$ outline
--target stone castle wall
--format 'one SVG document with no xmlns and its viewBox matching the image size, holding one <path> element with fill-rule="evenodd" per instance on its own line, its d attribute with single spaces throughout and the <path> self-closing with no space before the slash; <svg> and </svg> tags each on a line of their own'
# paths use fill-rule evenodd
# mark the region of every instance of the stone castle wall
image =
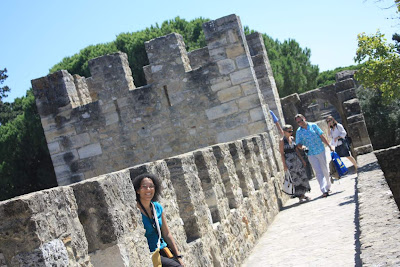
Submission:
<svg viewBox="0 0 400 267">
<path fill-rule="evenodd" d="M 400 262 L 399 254 L 400 234 L 400 214 L 399 209 L 394 200 L 394 195 L 388 185 L 390 182 L 387 178 L 385 169 L 381 169 L 379 156 L 380 152 L 375 157 L 375 153 L 370 153 L 361 155 L 357 158 L 358 166 L 358 177 L 356 185 L 356 194 L 355 199 L 357 216 L 355 237 L 360 243 L 355 245 L 359 247 L 362 266 L 399 266 Z M 398 151 L 399 149 L 394 147 L 387 150 L 393 149 Z"/>
<path fill-rule="evenodd" d="M 150 253 L 144 233 L 140 212 L 136 206 L 135 193 L 131 179 L 145 172 L 153 173 L 161 178 L 163 190 L 160 201 L 164 206 L 169 227 L 185 258 L 185 262 L 191 266 L 239 266 L 259 238 L 264 233 L 287 198 L 281 192 L 282 174 L 275 164 L 270 141 L 266 132 L 231 142 L 215 145 L 173 157 L 132 167 L 73 184 L 33 193 L 1 202 L 0 208 L 0 255 L 6 266 L 48 266 L 56 264 L 60 266 L 151 266 Z"/>
<path fill-rule="evenodd" d="M 261 34 L 255 33 L 245 37 L 239 18 L 234 14 L 203 24 L 207 47 L 187 53 L 182 37 L 174 33 L 148 41 L 145 45 L 150 65 L 143 67 L 148 85 L 136 89 L 126 57 L 122 52 L 94 59 L 88 62 L 92 77 L 86 78 L 60 71 L 32 81 L 36 101 L 59 185 L 65 185 L 146 162 L 158 160 L 222 142 L 233 141 L 249 135 L 267 132 L 271 139 L 276 139 L 276 131 L 268 112 L 269 107 L 283 118 L 279 98 Z M 271 142 L 276 149 L 274 153 L 279 153 L 275 142 Z"/>
<path fill-rule="evenodd" d="M 400 210 L 400 164 L 397 162 L 400 157 L 400 146 L 395 146 L 388 148 L 374 151 L 387 182 L 388 186 L 389 186 L 397 205 Z"/>
</svg>

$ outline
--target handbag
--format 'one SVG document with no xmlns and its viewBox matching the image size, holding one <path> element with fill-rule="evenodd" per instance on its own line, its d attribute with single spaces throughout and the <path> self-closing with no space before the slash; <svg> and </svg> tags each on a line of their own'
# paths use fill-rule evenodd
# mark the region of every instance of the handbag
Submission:
<svg viewBox="0 0 400 267">
<path fill-rule="evenodd" d="M 335 152 L 331 152 L 331 157 L 338 174 L 339 178 L 344 175 L 348 173 L 348 170 L 344 163 L 342 161 L 338 154 Z"/>
<path fill-rule="evenodd" d="M 157 214 L 153 203 L 151 203 L 152 207 L 157 230 L 158 231 L 158 235 L 159 237 L 157 243 L 157 249 L 153 252 L 152 257 L 153 266 L 156 267 L 162 267 L 160 252 L 161 230 L 160 232 L 160 229 Z"/>
<path fill-rule="evenodd" d="M 282 191 L 287 194 L 290 195 L 294 195 L 295 193 L 295 187 L 294 187 L 292 178 L 290 173 L 288 169 L 285 173 L 285 177 L 284 179 Z"/>
</svg>

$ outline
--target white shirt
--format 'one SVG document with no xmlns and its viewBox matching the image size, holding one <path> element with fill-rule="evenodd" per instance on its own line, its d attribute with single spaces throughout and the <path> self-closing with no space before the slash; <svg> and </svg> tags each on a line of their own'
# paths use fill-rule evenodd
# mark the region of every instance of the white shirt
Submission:
<svg viewBox="0 0 400 267">
<path fill-rule="evenodd" d="M 344 139 L 347 134 L 347 133 L 342 125 L 343 124 L 337 123 L 336 127 L 332 128 L 330 128 L 330 135 L 332 139 L 331 140 L 330 144 L 335 147 L 339 146 L 343 143 L 342 142 L 341 140 L 335 141 L 335 138 L 339 137 Z"/>
</svg>

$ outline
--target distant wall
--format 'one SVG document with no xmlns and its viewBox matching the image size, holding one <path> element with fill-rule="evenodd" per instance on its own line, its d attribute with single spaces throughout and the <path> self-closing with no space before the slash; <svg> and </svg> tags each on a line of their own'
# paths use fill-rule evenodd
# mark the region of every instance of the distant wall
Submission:
<svg viewBox="0 0 400 267">
<path fill-rule="evenodd" d="M 385 149 L 379 150 L 374 151 L 379 163 L 380 167 L 381 167 L 387 182 L 392 192 L 397 205 L 400 210 L 400 166 L 399 162 L 400 156 L 400 146 L 396 146 Z"/>
<path fill-rule="evenodd" d="M 399 251 L 400 237 L 400 212 L 394 200 L 393 195 L 386 181 L 384 174 L 380 168 L 377 158 L 373 152 L 367 154 L 358 156 L 357 160 L 358 164 L 357 192 L 355 200 L 358 213 L 358 218 L 359 225 L 355 234 L 357 238 L 359 234 L 360 246 L 360 255 L 363 266 L 400 266 L 400 255 Z"/>
</svg>

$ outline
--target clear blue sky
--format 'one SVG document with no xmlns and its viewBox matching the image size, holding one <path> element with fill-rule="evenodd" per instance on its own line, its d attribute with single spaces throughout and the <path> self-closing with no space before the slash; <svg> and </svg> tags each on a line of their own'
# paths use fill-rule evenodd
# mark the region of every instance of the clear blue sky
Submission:
<svg viewBox="0 0 400 267">
<path fill-rule="evenodd" d="M 3 83 L 11 88 L 11 92 L 5 101 L 12 102 L 14 98 L 23 96 L 31 86 L 30 81 L 48 74 L 50 68 L 67 56 L 71 56 L 89 45 L 113 41 L 118 34 L 124 32 L 134 32 L 178 16 L 187 20 L 200 17 L 215 19 L 234 13 L 240 16 L 243 25 L 282 41 L 289 39 L 295 39 L 302 48 L 311 48 L 311 63 L 319 66 L 320 71 L 331 70 L 337 67 L 352 65 L 357 45 L 357 34 L 363 32 L 374 34 L 378 28 L 390 40 L 393 33 L 400 32 L 399 20 L 386 19 L 395 16 L 395 9 L 385 10 L 381 8 L 392 5 L 394 0 L 385 0 L 379 4 L 374 0 L 305 0 L 301 1 L 295 0 L 278 1 L 262 0 L 245 1 L 233 0 L 206 0 L 198 1 L 178 0 L 166 1 L 154 0 L 150 1 L 124 0 L 105 1 L 101 0 L 71 0 L 67 1 L 49 0 L 11 0 L 2 2 L 0 13 L 2 25 L 0 48 L 0 69 L 7 68 L 9 78 Z"/>
</svg>

